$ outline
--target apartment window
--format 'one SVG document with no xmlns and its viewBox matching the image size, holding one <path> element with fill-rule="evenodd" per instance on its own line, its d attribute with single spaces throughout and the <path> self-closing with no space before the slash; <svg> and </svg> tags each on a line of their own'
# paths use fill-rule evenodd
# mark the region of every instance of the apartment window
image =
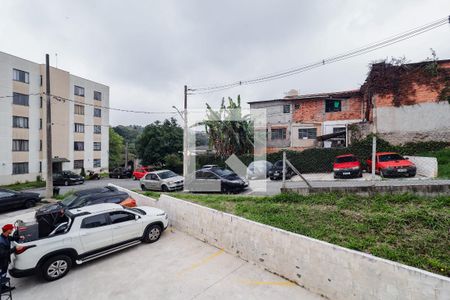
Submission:
<svg viewBox="0 0 450 300">
<path fill-rule="evenodd" d="M 94 168 L 98 168 L 101 167 L 101 159 L 94 159 L 93 162 L 93 166 Z"/>
<path fill-rule="evenodd" d="M 12 147 L 12 151 L 29 151 L 29 141 L 27 140 L 13 139 Z"/>
<path fill-rule="evenodd" d="M 74 160 L 74 169 L 79 169 L 83 168 L 84 164 L 84 160 Z"/>
<path fill-rule="evenodd" d="M 96 151 L 101 151 L 101 142 L 94 142 L 93 145 L 93 150 Z"/>
<path fill-rule="evenodd" d="M 29 73 L 27 72 L 16 69 L 13 69 L 13 80 L 29 84 Z"/>
<path fill-rule="evenodd" d="M 13 170 L 12 174 L 14 175 L 17 174 L 27 174 L 29 171 L 28 166 L 28 162 L 23 162 L 19 163 L 13 163 Z"/>
<path fill-rule="evenodd" d="M 75 141 L 74 144 L 74 150 L 77 151 L 84 151 L 84 142 Z"/>
<path fill-rule="evenodd" d="M 273 140 L 277 140 L 286 139 L 286 128 L 280 128 L 278 129 L 271 129 L 271 139 Z"/>
<path fill-rule="evenodd" d="M 44 76 L 40 75 L 40 85 L 42 88 L 43 84 L 43 77 Z M 41 98 L 42 100 L 42 97 Z"/>
<path fill-rule="evenodd" d="M 300 104 L 295 104 L 294 107 L 295 111 L 296 110 L 300 109 Z"/>
<path fill-rule="evenodd" d="M 42 118 L 40 118 L 39 123 L 39 129 L 42 129 L 43 123 L 42 122 Z"/>
<path fill-rule="evenodd" d="M 301 139 L 316 139 L 317 135 L 317 129 L 315 128 L 299 128 L 298 131 L 298 138 Z"/>
<path fill-rule="evenodd" d="M 101 109 L 97 108 L 94 108 L 94 117 L 101 117 Z"/>
<path fill-rule="evenodd" d="M 80 123 L 75 123 L 74 126 L 74 131 L 80 133 L 84 133 L 84 124 Z"/>
<path fill-rule="evenodd" d="M 43 145 L 42 140 L 40 140 L 39 148 L 41 152 L 42 151 Z"/>
<path fill-rule="evenodd" d="M 94 134 L 101 134 L 101 125 L 94 125 Z"/>
<path fill-rule="evenodd" d="M 29 128 L 29 121 L 28 117 L 13 116 L 13 127 L 16 128 Z"/>
<path fill-rule="evenodd" d="M 74 110 L 75 114 L 82 115 L 84 115 L 84 107 L 83 105 L 79 105 L 75 104 L 74 106 Z"/>
<path fill-rule="evenodd" d="M 286 104 L 288 105 L 283 105 L 283 113 L 290 113 L 290 104 Z"/>
<path fill-rule="evenodd" d="M 29 95 L 22 94 L 18 93 L 13 93 L 13 104 L 27 106 L 29 106 Z"/>
<path fill-rule="evenodd" d="M 40 161 L 39 164 L 39 173 L 42 173 L 42 161 Z"/>
<path fill-rule="evenodd" d="M 100 100 L 102 100 L 102 96 L 101 92 L 95 91 L 94 92 L 94 100 L 102 101 Z"/>
<path fill-rule="evenodd" d="M 85 93 L 85 91 L 83 87 L 78 86 L 74 86 L 74 94 L 78 96 L 84 97 Z"/>
<path fill-rule="evenodd" d="M 325 100 L 325 112 L 340 112 L 341 110 L 341 100 L 336 100 L 332 99 L 334 100 Z"/>
<path fill-rule="evenodd" d="M 44 98 L 40 97 L 40 108 L 44 107 L 43 106 L 43 99 Z"/>
</svg>

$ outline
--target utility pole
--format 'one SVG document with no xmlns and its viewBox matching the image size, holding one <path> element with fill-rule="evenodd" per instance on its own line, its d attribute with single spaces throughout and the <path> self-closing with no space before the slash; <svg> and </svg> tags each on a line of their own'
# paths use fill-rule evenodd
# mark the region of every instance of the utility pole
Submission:
<svg viewBox="0 0 450 300">
<path fill-rule="evenodd" d="M 126 141 L 125 148 L 125 164 L 124 166 L 127 170 L 128 166 L 128 141 Z"/>
<path fill-rule="evenodd" d="M 184 135 L 183 142 L 183 165 L 184 189 L 186 192 L 186 181 L 188 173 L 188 152 L 187 154 L 188 148 L 188 131 L 187 110 L 187 93 L 188 89 L 186 84 L 184 87 L 184 112 L 183 110 L 184 116 L 184 126 L 183 131 Z"/>
<path fill-rule="evenodd" d="M 47 170 L 46 175 L 47 173 L 46 180 L 46 197 L 50 199 L 53 195 L 53 191 L 52 160 L 53 155 L 52 154 L 52 133 L 51 110 L 51 106 L 50 83 L 50 71 L 49 58 L 49 54 L 46 54 L 46 93 L 47 97 L 46 110 L 46 148 Z"/>
<path fill-rule="evenodd" d="M 373 136 L 372 141 L 372 161 L 371 166 L 372 180 L 375 180 L 376 156 L 377 140 L 376 136 L 377 130 L 377 124 L 376 105 L 376 101 L 375 96 L 372 96 L 372 107 L 373 125 L 372 132 Z"/>
</svg>

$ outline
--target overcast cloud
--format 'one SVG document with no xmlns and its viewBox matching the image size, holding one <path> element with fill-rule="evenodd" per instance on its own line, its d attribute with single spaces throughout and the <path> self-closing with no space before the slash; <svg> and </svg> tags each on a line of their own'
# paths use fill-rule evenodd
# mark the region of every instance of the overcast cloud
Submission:
<svg viewBox="0 0 450 300">
<path fill-rule="evenodd" d="M 45 53 L 50 53 L 53 66 L 58 53 L 58 67 L 75 74 L 110 86 L 110 107 L 152 111 L 173 111 L 172 106 L 183 107 L 183 85 L 200 86 L 252 78 L 262 74 L 271 73 L 312 62 L 361 46 L 430 22 L 450 14 L 449 0 L 433 1 L 408 0 L 392 1 L 259 1 L 112 1 L 2 0 L 0 6 L 0 51 L 41 63 L 45 61 Z M 378 59 L 405 56 L 412 61 L 418 61 L 430 56 L 430 48 L 435 49 L 440 59 L 450 59 L 450 24 L 395 45 L 358 57 L 283 79 L 189 98 L 191 108 L 204 108 L 206 102 L 217 106 L 222 97 L 241 95 L 243 101 L 278 98 L 291 89 L 299 89 L 301 93 L 325 92 L 358 88 L 364 81 L 370 62 Z M 171 115 L 151 116 L 112 112 L 110 118 L 111 125 L 146 124 L 157 119 L 163 119 Z"/>
</svg>

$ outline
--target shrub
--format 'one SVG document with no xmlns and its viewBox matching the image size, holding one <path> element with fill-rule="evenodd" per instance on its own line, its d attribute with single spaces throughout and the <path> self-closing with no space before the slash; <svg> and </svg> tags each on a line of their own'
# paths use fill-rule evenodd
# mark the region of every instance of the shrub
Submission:
<svg viewBox="0 0 450 300">
<path fill-rule="evenodd" d="M 166 168 L 167 168 L 175 172 L 176 173 L 182 173 L 183 171 L 183 163 L 181 158 L 176 154 L 169 154 L 164 157 L 164 159 Z"/>
</svg>

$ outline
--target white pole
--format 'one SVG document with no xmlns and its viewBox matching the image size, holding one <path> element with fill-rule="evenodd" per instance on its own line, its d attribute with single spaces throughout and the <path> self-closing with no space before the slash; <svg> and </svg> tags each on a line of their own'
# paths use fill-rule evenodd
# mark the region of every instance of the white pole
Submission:
<svg viewBox="0 0 450 300">
<path fill-rule="evenodd" d="M 287 152 L 283 151 L 283 160 L 282 177 L 282 188 L 284 189 L 286 186 L 286 153 Z"/>
<path fill-rule="evenodd" d="M 376 135 L 377 133 L 377 123 L 376 104 L 376 100 L 374 96 L 372 96 L 372 104 L 373 126 L 372 135 L 373 133 L 372 144 L 372 161 L 371 166 L 372 180 L 375 180 L 376 157 L 377 141 Z"/>
</svg>

